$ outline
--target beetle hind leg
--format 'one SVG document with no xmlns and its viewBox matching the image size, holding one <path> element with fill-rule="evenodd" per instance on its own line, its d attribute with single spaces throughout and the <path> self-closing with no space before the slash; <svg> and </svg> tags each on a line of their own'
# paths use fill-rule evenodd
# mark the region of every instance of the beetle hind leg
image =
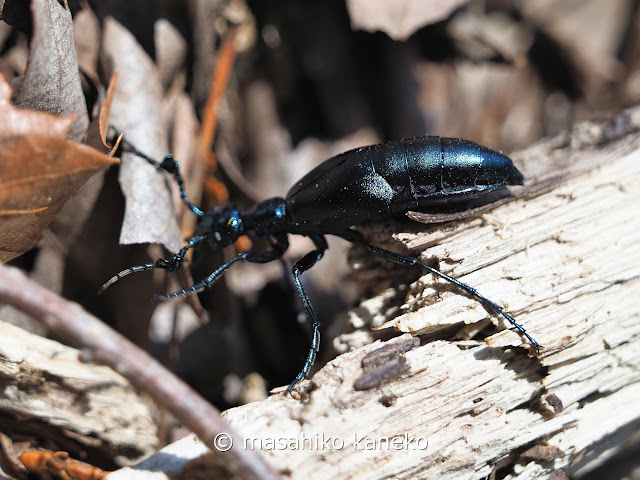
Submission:
<svg viewBox="0 0 640 480">
<path fill-rule="evenodd" d="M 514 318 L 504 311 L 503 307 L 498 305 L 481 294 L 474 288 L 467 285 L 458 280 L 443 273 L 438 270 L 423 263 L 414 258 L 388 251 L 374 246 L 365 241 L 360 234 L 360 233 L 354 230 L 348 230 L 336 235 L 355 244 L 360 244 L 372 253 L 376 255 L 394 262 L 405 265 L 420 267 L 444 279 L 460 288 L 492 308 L 496 312 L 504 317 L 512 326 L 517 331 L 524 336 L 537 351 L 541 349 L 540 345 Z"/>
</svg>

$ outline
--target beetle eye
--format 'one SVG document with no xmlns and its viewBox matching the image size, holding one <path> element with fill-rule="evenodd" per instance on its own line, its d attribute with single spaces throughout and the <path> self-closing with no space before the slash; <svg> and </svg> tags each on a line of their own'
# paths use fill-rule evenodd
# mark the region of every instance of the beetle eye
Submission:
<svg viewBox="0 0 640 480">
<path fill-rule="evenodd" d="M 236 213 L 229 217 L 228 221 L 226 223 L 227 226 L 233 228 L 231 229 L 235 229 L 238 227 L 239 223 L 239 219 L 236 211 Z"/>
</svg>

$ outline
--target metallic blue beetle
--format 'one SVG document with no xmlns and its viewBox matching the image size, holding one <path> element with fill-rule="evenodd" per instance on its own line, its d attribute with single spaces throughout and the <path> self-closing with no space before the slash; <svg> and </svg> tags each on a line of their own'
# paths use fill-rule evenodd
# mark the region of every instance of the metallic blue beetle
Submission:
<svg viewBox="0 0 640 480">
<path fill-rule="evenodd" d="M 289 386 L 288 391 L 304 378 L 315 359 L 320 341 L 319 323 L 300 281 L 300 274 L 312 267 L 321 258 L 328 247 L 324 234 L 331 234 L 361 245 L 373 253 L 396 263 L 420 267 L 449 281 L 488 305 L 505 318 L 538 350 L 541 346 L 501 307 L 480 294 L 473 288 L 415 259 L 378 248 L 365 241 L 353 226 L 369 221 L 380 220 L 402 215 L 409 211 L 462 211 L 466 208 L 491 201 L 492 194 L 511 185 L 523 185 L 523 176 L 508 157 L 471 141 L 433 136 L 426 136 L 355 149 L 333 157 L 315 168 L 292 187 L 285 198 L 275 197 L 260 203 L 243 215 L 234 205 L 216 207 L 205 213 L 188 200 L 179 171 L 179 164 L 169 155 L 161 162 L 156 162 L 125 141 L 126 148 L 155 166 L 174 175 L 180 188 L 182 200 L 201 220 L 195 234 L 181 250 L 170 259 L 159 259 L 154 263 L 129 268 L 113 277 L 102 287 L 101 292 L 123 277 L 135 272 L 158 268 L 174 271 L 180 266 L 188 249 L 205 240 L 213 249 L 232 245 L 243 234 L 267 238 L 273 249 L 265 252 L 243 252 L 232 258 L 199 283 L 177 292 L 155 296 L 162 299 L 176 298 L 201 291 L 215 283 L 232 264 L 238 262 L 267 263 L 281 258 L 288 247 L 288 234 L 308 235 L 316 247 L 293 265 L 292 271 L 299 294 L 313 326 L 313 341 L 302 370 Z"/>
</svg>

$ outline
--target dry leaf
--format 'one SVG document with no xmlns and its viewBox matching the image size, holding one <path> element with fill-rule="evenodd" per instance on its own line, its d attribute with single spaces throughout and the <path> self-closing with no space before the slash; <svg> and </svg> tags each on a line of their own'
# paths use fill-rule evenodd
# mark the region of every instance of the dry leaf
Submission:
<svg viewBox="0 0 640 480">
<path fill-rule="evenodd" d="M 165 19 L 160 19 L 154 23 L 154 36 L 156 48 L 156 62 L 159 73 L 159 76 L 164 87 L 168 88 L 177 72 L 184 69 L 184 67 L 188 53 L 188 47 L 187 43 L 180 33 L 170 22 Z"/>
<path fill-rule="evenodd" d="M 71 14 L 55 0 L 32 0 L 32 11 L 34 26 L 34 35 L 31 41 L 31 49 L 29 61 L 24 77 L 11 83 L 14 90 L 13 102 L 16 106 L 63 116 L 76 115 L 68 134 L 68 139 L 82 142 L 89 123 L 85 100 L 80 81 L 74 40 Z"/>
<path fill-rule="evenodd" d="M 54 451 L 42 449 L 29 449 L 20 455 L 20 460 L 27 469 L 30 472 L 45 478 L 49 477 L 67 479 L 71 478 L 79 480 L 98 480 L 104 478 L 108 473 L 96 467 L 69 457 L 69 453 L 65 451 Z"/>
<path fill-rule="evenodd" d="M 33 248 L 38 242 L 42 232 L 72 194 L 96 172 L 116 162 L 90 147 L 67 140 L 66 135 L 75 117 L 61 118 L 50 114 L 20 109 L 10 104 L 11 88 L 0 75 L 0 261 L 5 262 Z"/>
<path fill-rule="evenodd" d="M 74 35 L 79 69 L 99 84 L 99 76 L 97 70 L 98 59 L 100 47 L 100 30 L 101 26 L 99 20 L 91 9 L 87 3 L 81 3 L 82 9 L 75 14 L 74 21 Z"/>
<path fill-rule="evenodd" d="M 114 155 L 119 145 L 114 145 L 110 146 L 107 141 L 107 136 L 109 132 L 109 126 L 111 106 L 117 85 L 118 77 L 117 72 L 114 72 L 111 77 L 104 101 L 100 106 L 99 114 L 92 120 L 88 128 L 84 143 L 112 156 Z"/>
<path fill-rule="evenodd" d="M 105 72 L 117 70 L 119 77 L 111 108 L 110 124 L 123 133 L 127 141 L 151 157 L 161 160 L 167 152 L 166 127 L 163 122 L 162 107 L 163 92 L 156 67 L 132 34 L 112 18 L 106 18 L 103 31 L 103 60 Z M 169 250 L 175 252 L 183 245 L 175 211 L 165 177 L 145 161 L 132 154 L 124 153 L 119 180 L 126 202 L 125 213 L 120 236 L 120 244 L 157 243 L 165 245 Z"/>
<path fill-rule="evenodd" d="M 446 19 L 454 10 L 469 0 L 406 0 L 402 1 L 394 0 L 347 0 L 346 4 L 351 21 L 352 28 L 373 32 L 380 30 L 386 33 L 394 40 L 404 40 L 420 28 L 427 25 Z"/>
</svg>

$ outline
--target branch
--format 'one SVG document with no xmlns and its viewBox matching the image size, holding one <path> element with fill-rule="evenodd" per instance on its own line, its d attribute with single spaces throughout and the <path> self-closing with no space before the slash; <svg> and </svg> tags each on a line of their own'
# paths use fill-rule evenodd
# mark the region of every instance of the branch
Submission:
<svg viewBox="0 0 640 480">
<path fill-rule="evenodd" d="M 83 349 L 84 359 L 99 362 L 109 366 L 128 379 L 138 388 L 149 393 L 152 398 L 171 413 L 187 428 L 194 432 L 209 447 L 221 447 L 219 434 L 227 437 L 232 443 L 231 449 L 225 453 L 218 449 L 216 458 L 218 466 L 244 479 L 274 479 L 279 477 L 262 459 L 257 452 L 240 448 L 243 439 L 220 417 L 219 412 L 188 386 L 147 354 L 76 304 L 65 300 L 26 278 L 19 270 L 0 265 L 0 301 L 11 305 L 43 322 L 51 331 Z"/>
</svg>

